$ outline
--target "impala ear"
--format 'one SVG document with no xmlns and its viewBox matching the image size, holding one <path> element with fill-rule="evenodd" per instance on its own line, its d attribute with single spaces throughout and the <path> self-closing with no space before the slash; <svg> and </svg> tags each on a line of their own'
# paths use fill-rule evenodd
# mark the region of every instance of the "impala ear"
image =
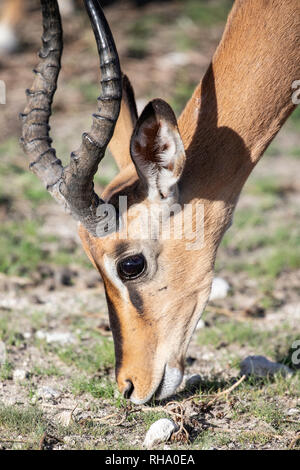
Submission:
<svg viewBox="0 0 300 470">
<path fill-rule="evenodd" d="M 122 169 L 131 163 L 130 150 L 129 152 L 130 143 L 130 139 L 137 120 L 137 111 L 133 88 L 127 76 L 123 74 L 122 79 L 122 97 L 120 113 L 116 124 L 113 136 L 109 144 L 109 148 L 119 168 Z"/>
<path fill-rule="evenodd" d="M 177 183 L 182 173 L 186 159 L 184 148 L 177 125 L 177 121 L 174 113 L 170 106 L 163 100 L 157 99 L 150 102 L 146 107 L 137 122 L 131 139 L 130 152 L 140 178 L 148 189 L 148 198 L 152 200 L 158 200 L 170 198 L 173 200 L 177 198 Z"/>
</svg>

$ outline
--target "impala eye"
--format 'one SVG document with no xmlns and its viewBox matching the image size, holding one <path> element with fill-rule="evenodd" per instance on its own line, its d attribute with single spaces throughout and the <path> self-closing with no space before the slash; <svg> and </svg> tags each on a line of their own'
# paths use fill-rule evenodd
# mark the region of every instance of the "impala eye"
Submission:
<svg viewBox="0 0 300 470">
<path fill-rule="evenodd" d="M 146 260 L 142 254 L 137 254 L 139 255 L 134 255 L 124 259 L 119 262 L 117 266 L 118 272 L 120 278 L 125 280 L 134 279 L 140 276 L 144 271 L 146 267 Z"/>
</svg>

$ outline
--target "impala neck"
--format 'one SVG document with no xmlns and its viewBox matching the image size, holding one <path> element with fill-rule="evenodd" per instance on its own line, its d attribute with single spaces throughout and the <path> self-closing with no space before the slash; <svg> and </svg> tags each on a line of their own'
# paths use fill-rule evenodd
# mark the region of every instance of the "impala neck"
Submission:
<svg viewBox="0 0 300 470">
<path fill-rule="evenodd" d="M 295 107 L 292 101 L 292 82 L 300 78 L 300 0 L 237 0 L 229 17 L 223 37 L 210 66 L 203 80 L 196 89 L 179 120 L 179 126 L 187 154 L 187 163 L 181 186 L 185 189 L 184 200 L 198 199 L 206 201 L 209 207 L 213 206 L 217 208 L 213 217 L 226 228 L 241 190 L 247 178 L 264 151 Z"/>
</svg>

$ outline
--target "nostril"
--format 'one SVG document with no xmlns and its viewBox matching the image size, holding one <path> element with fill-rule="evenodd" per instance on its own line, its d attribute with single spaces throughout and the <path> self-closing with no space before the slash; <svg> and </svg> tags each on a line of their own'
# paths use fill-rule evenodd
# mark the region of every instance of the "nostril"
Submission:
<svg viewBox="0 0 300 470">
<path fill-rule="evenodd" d="M 126 385 L 123 391 L 123 394 L 124 398 L 129 399 L 134 389 L 133 383 L 129 380 L 126 380 Z"/>
</svg>

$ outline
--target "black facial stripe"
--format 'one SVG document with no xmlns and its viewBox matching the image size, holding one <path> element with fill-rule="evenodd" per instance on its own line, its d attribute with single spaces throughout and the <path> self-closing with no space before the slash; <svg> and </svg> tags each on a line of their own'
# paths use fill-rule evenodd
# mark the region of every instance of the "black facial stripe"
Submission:
<svg viewBox="0 0 300 470">
<path fill-rule="evenodd" d="M 121 328 L 117 313 L 115 308 L 105 289 L 106 298 L 108 307 L 110 327 L 112 331 L 114 341 L 115 357 L 115 373 L 117 378 L 117 376 L 122 363 L 122 341 Z"/>
<path fill-rule="evenodd" d="M 143 300 L 141 296 L 134 285 L 129 283 L 128 282 L 127 286 L 131 302 L 138 312 L 139 314 L 143 314 L 143 309 L 144 305 Z"/>
</svg>

